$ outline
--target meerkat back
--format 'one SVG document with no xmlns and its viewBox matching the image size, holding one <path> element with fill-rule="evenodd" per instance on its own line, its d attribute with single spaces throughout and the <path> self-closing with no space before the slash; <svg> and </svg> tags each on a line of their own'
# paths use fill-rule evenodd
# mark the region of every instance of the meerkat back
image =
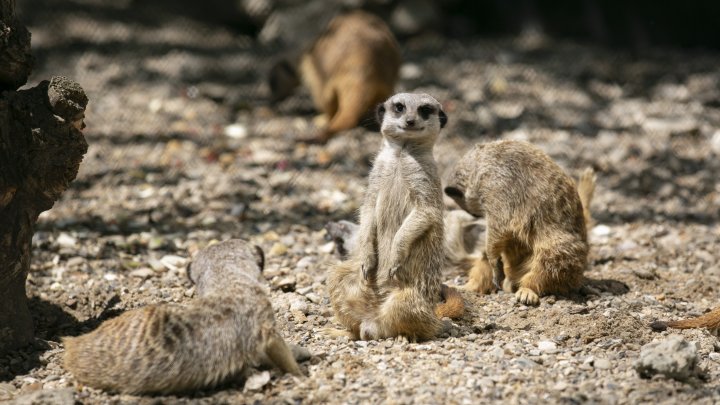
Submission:
<svg viewBox="0 0 720 405">
<path fill-rule="evenodd" d="M 519 301 L 526 304 L 537 304 L 541 295 L 552 293 L 566 293 L 577 290 L 584 281 L 583 273 L 587 265 L 588 246 L 586 221 L 590 221 L 589 205 L 595 185 L 593 170 L 586 170 L 578 185 L 548 156 L 538 148 L 526 142 L 514 141 L 497 141 L 479 145 L 464 155 L 456 165 L 444 192 L 456 201 L 461 208 L 476 216 L 485 216 L 488 224 L 485 254 L 470 273 L 472 286 L 482 292 L 488 292 L 492 283 L 499 289 L 505 280 L 504 288 L 515 292 Z"/>
<path fill-rule="evenodd" d="M 316 107 L 327 116 L 328 122 L 321 137 L 325 140 L 337 132 L 357 126 L 362 117 L 372 110 L 374 106 L 392 95 L 398 77 L 401 60 L 399 47 L 391 31 L 380 18 L 362 11 L 357 11 L 334 18 L 327 29 L 301 58 L 300 69 L 302 80 L 310 90 Z"/>
<path fill-rule="evenodd" d="M 73 373 L 78 382 L 103 389 L 127 393 L 175 393 L 213 386 L 268 358 L 281 369 L 300 375 L 300 370 L 292 355 L 276 329 L 272 307 L 265 290 L 259 282 L 262 260 L 257 251 L 242 241 L 234 240 L 214 245 L 200 252 L 187 273 L 196 285 L 198 297 L 186 305 L 165 304 L 153 305 L 129 311 L 118 317 L 107 321 L 94 331 L 79 337 L 65 339 L 65 367 Z"/>
</svg>

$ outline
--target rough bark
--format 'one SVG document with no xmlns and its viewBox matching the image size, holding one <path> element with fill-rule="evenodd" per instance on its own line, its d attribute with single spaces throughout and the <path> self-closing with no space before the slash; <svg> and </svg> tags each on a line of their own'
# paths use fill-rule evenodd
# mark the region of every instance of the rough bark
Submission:
<svg viewBox="0 0 720 405">
<path fill-rule="evenodd" d="M 63 77 L 55 77 L 48 81 L 44 81 L 34 88 L 16 92 L 4 92 L 0 98 L 0 352 L 21 346 L 29 342 L 33 335 L 32 321 L 26 303 L 25 282 L 30 263 L 32 237 L 36 220 L 41 212 L 50 209 L 77 174 L 81 160 L 87 149 L 87 144 L 82 134 L 84 111 L 88 100 L 83 91 L 77 83 Z"/>
<path fill-rule="evenodd" d="M 27 305 L 25 283 L 30 264 L 32 236 L 37 218 L 41 212 L 50 209 L 77 174 L 81 160 L 87 149 L 87 144 L 82 134 L 84 111 L 88 100 L 81 87 L 76 83 L 64 77 L 55 77 L 28 90 L 12 91 L 24 84 L 30 72 L 32 61 L 29 52 L 30 34 L 14 20 L 14 0 L 0 0 L 0 90 L 10 90 L 0 92 L 0 353 L 23 346 L 33 339 L 33 324 Z"/>
<path fill-rule="evenodd" d="M 14 90 L 25 84 L 32 68 L 33 63 L 33 59 L 30 52 L 30 32 L 16 20 L 14 12 L 15 8 L 15 0 L 0 0 L 0 91 L 7 90 Z"/>
</svg>

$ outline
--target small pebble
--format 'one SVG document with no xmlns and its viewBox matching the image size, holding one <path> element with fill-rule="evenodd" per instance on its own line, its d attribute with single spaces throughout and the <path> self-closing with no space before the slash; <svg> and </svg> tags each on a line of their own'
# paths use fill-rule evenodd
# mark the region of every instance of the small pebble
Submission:
<svg viewBox="0 0 720 405">
<path fill-rule="evenodd" d="M 143 279 L 151 277 L 155 275 L 155 273 L 151 268 L 145 267 L 141 267 L 130 272 L 130 276 L 139 278 L 143 278 Z"/>
<path fill-rule="evenodd" d="M 537 345 L 538 349 L 546 353 L 553 353 L 557 352 L 557 345 L 555 342 L 549 341 L 539 341 Z"/>
<path fill-rule="evenodd" d="M 60 247 L 65 248 L 72 248 L 76 246 L 77 244 L 77 239 L 73 237 L 68 234 L 63 232 L 64 233 L 60 233 L 56 240 L 56 242 Z"/>
<path fill-rule="evenodd" d="M 608 359 L 602 358 L 596 358 L 593 364 L 595 368 L 600 369 L 606 370 L 611 368 L 611 363 Z"/>
<path fill-rule="evenodd" d="M 288 250 L 287 246 L 282 243 L 278 242 L 276 242 L 271 248 L 268 252 L 269 257 L 270 256 L 280 256 L 285 254 Z"/>
</svg>

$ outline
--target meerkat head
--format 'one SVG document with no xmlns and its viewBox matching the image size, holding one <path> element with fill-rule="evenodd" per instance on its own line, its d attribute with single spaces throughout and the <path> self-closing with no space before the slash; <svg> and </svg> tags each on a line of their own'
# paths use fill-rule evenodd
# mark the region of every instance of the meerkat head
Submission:
<svg viewBox="0 0 720 405">
<path fill-rule="evenodd" d="M 476 173 L 475 169 L 479 163 L 477 156 L 483 145 L 479 145 L 467 153 L 456 163 L 447 180 L 444 190 L 445 194 L 451 198 L 465 211 L 476 217 L 480 217 L 484 216 L 484 212 L 482 202 L 477 192 L 474 175 Z"/>
<path fill-rule="evenodd" d="M 440 103 L 430 95 L 425 94 L 397 93 L 376 108 L 377 118 L 381 128 L 381 132 L 384 136 L 393 140 L 403 141 L 416 140 L 427 140 L 428 138 L 434 142 L 440 131 L 447 124 L 447 116 L 442 109 Z"/>
<path fill-rule="evenodd" d="M 290 96 L 300 83 L 300 79 L 297 70 L 293 65 L 289 59 L 282 59 L 274 64 L 270 70 L 268 77 L 268 84 L 271 94 L 271 102 L 274 104 L 279 102 Z"/>
<path fill-rule="evenodd" d="M 240 273 L 262 282 L 262 273 L 264 266 L 264 253 L 260 247 L 239 239 L 232 239 L 211 245 L 198 252 L 187 271 L 188 277 L 193 284 L 222 282 L 225 274 L 232 272 Z"/>
</svg>

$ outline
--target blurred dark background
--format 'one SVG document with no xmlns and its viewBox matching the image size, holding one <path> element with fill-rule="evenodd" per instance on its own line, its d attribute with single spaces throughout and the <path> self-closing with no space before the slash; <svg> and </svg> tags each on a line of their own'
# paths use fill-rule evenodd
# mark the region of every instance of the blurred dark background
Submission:
<svg viewBox="0 0 720 405">
<path fill-rule="evenodd" d="M 651 46 L 669 46 L 687 48 L 705 47 L 717 49 L 720 45 L 720 2 L 708 0 L 700 1 L 687 1 L 553 0 L 312 0 L 308 1 L 288 0 L 116 0 L 18 0 L 20 18 L 28 22 L 50 17 L 55 13 L 71 9 L 80 13 L 102 14 L 109 20 L 131 19 L 151 25 L 171 15 L 181 16 L 227 26 L 238 33 L 258 38 L 266 42 L 281 41 L 291 42 L 299 38 L 288 29 L 303 26 L 308 33 L 321 28 L 323 22 L 339 11 L 354 8 L 362 8 L 384 17 L 398 36 L 403 37 L 433 32 L 452 38 L 474 36 L 501 36 L 525 34 L 539 34 L 591 42 L 608 46 L 630 48 L 639 52 Z"/>
</svg>

